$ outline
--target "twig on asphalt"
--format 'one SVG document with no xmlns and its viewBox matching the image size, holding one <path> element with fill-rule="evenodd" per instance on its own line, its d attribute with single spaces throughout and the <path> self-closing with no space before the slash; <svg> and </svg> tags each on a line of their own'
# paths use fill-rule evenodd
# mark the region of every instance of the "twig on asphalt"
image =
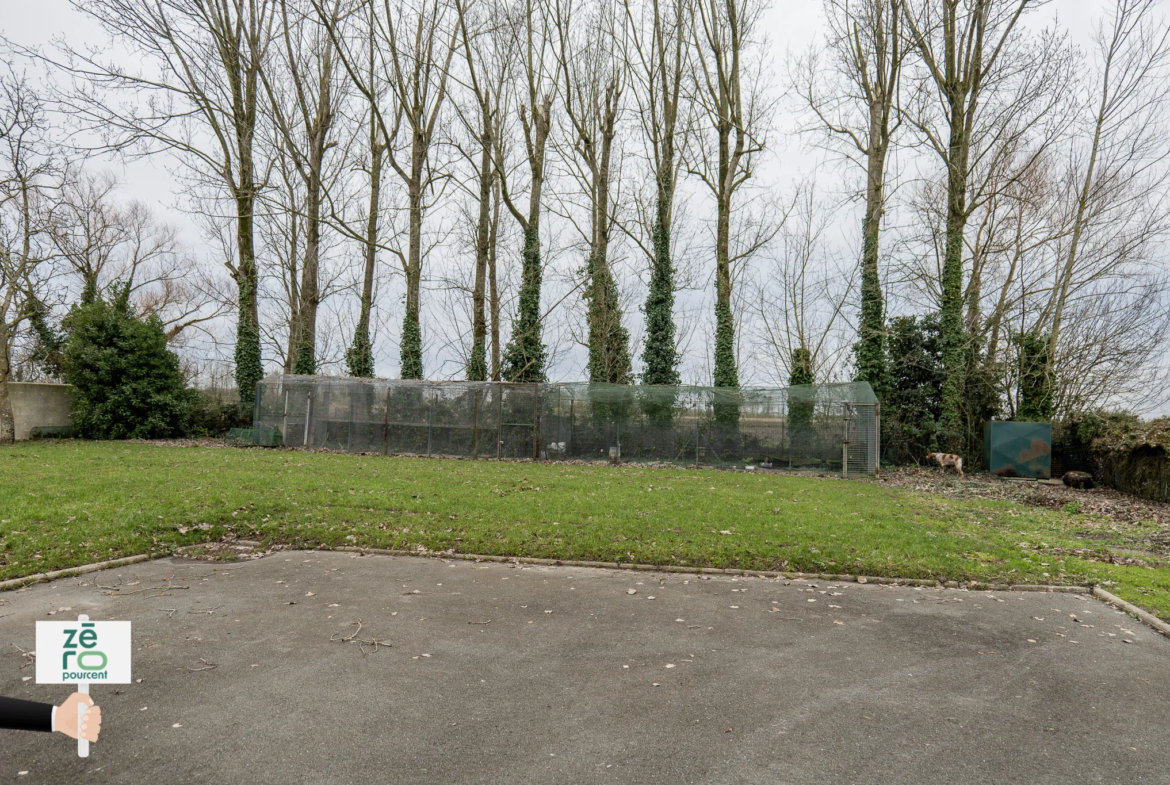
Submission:
<svg viewBox="0 0 1170 785">
<path fill-rule="evenodd" d="M 186 668 L 184 669 L 190 672 L 197 672 L 215 669 L 218 665 L 200 657 L 201 667 L 191 668 Z"/>
<path fill-rule="evenodd" d="M 19 650 L 25 660 L 21 667 L 22 670 L 29 665 L 35 663 L 36 654 L 25 650 L 16 644 L 11 642 L 10 645 Z"/>
<path fill-rule="evenodd" d="M 343 636 L 339 633 L 335 633 L 329 637 L 331 641 L 347 643 L 352 642 L 358 644 L 360 651 L 364 657 L 369 653 L 373 653 L 377 651 L 380 646 L 391 646 L 390 642 L 385 640 L 379 640 L 375 638 L 365 639 L 357 639 L 357 635 L 361 632 L 363 625 L 360 619 L 352 623 L 357 625 L 357 629 L 348 636 Z M 371 652 L 366 651 L 366 646 L 373 647 Z"/>
</svg>

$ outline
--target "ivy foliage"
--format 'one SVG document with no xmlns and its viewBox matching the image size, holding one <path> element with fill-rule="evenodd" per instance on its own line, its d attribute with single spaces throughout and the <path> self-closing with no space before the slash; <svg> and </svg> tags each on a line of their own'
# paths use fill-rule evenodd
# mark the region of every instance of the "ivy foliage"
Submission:
<svg viewBox="0 0 1170 785">
<path fill-rule="evenodd" d="M 675 326 L 673 318 L 674 296 L 674 272 L 668 230 L 660 218 L 655 221 L 652 234 L 654 258 L 645 310 L 646 326 L 646 340 L 643 352 L 643 367 L 642 383 L 654 385 L 677 385 L 681 382 L 678 370 L 679 357 L 675 345 Z M 663 211 L 661 204 L 658 213 L 660 217 Z"/>
<path fill-rule="evenodd" d="M 517 315 L 512 324 L 512 333 L 502 358 L 504 380 L 510 382 L 544 382 L 547 359 L 547 350 L 542 341 L 540 304 L 541 288 L 541 257 L 538 230 L 530 228 L 524 233 L 523 266 Z"/>
<path fill-rule="evenodd" d="M 793 431 L 792 435 L 797 443 L 807 437 L 812 422 L 815 404 L 815 398 L 802 396 L 798 398 L 790 398 L 788 405 L 788 422 Z M 800 346 L 791 353 L 789 386 L 815 384 L 812 353 L 806 346 Z"/>
<path fill-rule="evenodd" d="M 596 255 L 591 255 L 588 262 L 588 273 L 591 284 L 587 296 L 589 304 L 589 359 L 590 381 L 617 384 L 629 384 L 633 377 L 628 345 L 628 331 L 622 326 L 617 287 L 608 265 L 599 265 Z"/>
<path fill-rule="evenodd" d="M 421 333 L 417 308 L 408 307 L 404 316 L 400 349 L 401 360 L 400 375 L 401 379 L 423 379 L 423 373 Z"/>
<path fill-rule="evenodd" d="M 347 349 L 345 357 L 346 363 L 350 376 L 360 378 L 372 378 L 374 374 L 374 362 L 372 345 L 370 339 L 368 317 L 360 319 L 356 328 L 352 345 Z"/>
<path fill-rule="evenodd" d="M 466 372 L 468 381 L 486 381 L 488 374 L 486 354 L 486 342 L 483 338 L 479 338 L 474 341 L 468 361 Z"/>
<path fill-rule="evenodd" d="M 1050 365 L 1048 337 L 1030 332 L 1013 335 L 1013 342 L 1018 349 L 1019 365 L 1019 401 L 1016 418 L 1019 421 L 1032 422 L 1047 422 L 1052 419 L 1054 412 L 1054 393 L 1052 379 L 1048 371 Z"/>
<path fill-rule="evenodd" d="M 255 399 L 256 388 L 263 376 L 261 355 L 259 326 L 252 317 L 248 305 L 255 292 L 255 283 L 240 277 L 239 290 L 237 336 L 234 356 L 235 362 L 235 377 L 241 406 L 250 411 Z"/>
<path fill-rule="evenodd" d="M 866 225 L 863 230 L 864 238 L 861 291 L 861 317 L 858 342 L 854 346 L 855 380 L 869 382 L 879 400 L 886 400 L 890 383 L 887 358 L 884 306 L 879 276 L 877 239 Z"/>
</svg>

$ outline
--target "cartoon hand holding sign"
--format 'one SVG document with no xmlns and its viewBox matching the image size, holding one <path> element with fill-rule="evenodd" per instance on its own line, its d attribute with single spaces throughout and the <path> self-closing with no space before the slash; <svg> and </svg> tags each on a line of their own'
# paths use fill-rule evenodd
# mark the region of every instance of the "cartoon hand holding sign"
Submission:
<svg viewBox="0 0 1170 785">
<path fill-rule="evenodd" d="M 131 680 L 131 622 L 125 621 L 90 622 L 88 615 L 81 615 L 76 622 L 37 622 L 36 680 L 38 684 L 78 683 L 78 691 L 53 711 L 51 723 L 54 729 L 78 739 L 78 757 L 88 757 L 90 741 L 96 741 L 101 725 L 100 710 L 88 695 L 90 684 L 128 684 Z"/>
</svg>

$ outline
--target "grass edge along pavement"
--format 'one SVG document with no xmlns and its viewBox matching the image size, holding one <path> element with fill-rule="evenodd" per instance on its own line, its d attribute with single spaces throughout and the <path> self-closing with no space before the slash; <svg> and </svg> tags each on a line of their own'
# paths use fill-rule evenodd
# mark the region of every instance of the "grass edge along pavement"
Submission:
<svg viewBox="0 0 1170 785">
<path fill-rule="evenodd" d="M 1170 621 L 1170 571 L 1163 552 L 1148 548 L 1151 533 L 1163 536 L 1153 523 L 1120 524 L 1107 518 L 979 499 L 952 499 L 871 482 L 699 469 L 390 458 L 278 450 L 166 447 L 142 443 L 36 442 L 0 448 L 0 580 L 137 554 L 166 555 L 181 547 L 233 536 L 301 548 L 342 546 L 583 561 L 818 574 L 843 574 L 957 583 L 1097 585 Z"/>
</svg>

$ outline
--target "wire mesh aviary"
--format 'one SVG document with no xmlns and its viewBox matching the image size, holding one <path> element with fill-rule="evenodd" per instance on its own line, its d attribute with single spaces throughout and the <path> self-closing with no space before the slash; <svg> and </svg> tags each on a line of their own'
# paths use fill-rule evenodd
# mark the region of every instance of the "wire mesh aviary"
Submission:
<svg viewBox="0 0 1170 785">
<path fill-rule="evenodd" d="M 258 443 L 365 453 L 447 456 L 480 459 L 571 460 L 816 469 L 872 475 L 877 469 L 879 405 L 868 382 L 794 386 L 786 388 L 728 388 L 577 383 L 521 384 L 490 382 L 431 382 L 285 375 L 263 380 L 258 386 L 251 440 Z"/>
</svg>

